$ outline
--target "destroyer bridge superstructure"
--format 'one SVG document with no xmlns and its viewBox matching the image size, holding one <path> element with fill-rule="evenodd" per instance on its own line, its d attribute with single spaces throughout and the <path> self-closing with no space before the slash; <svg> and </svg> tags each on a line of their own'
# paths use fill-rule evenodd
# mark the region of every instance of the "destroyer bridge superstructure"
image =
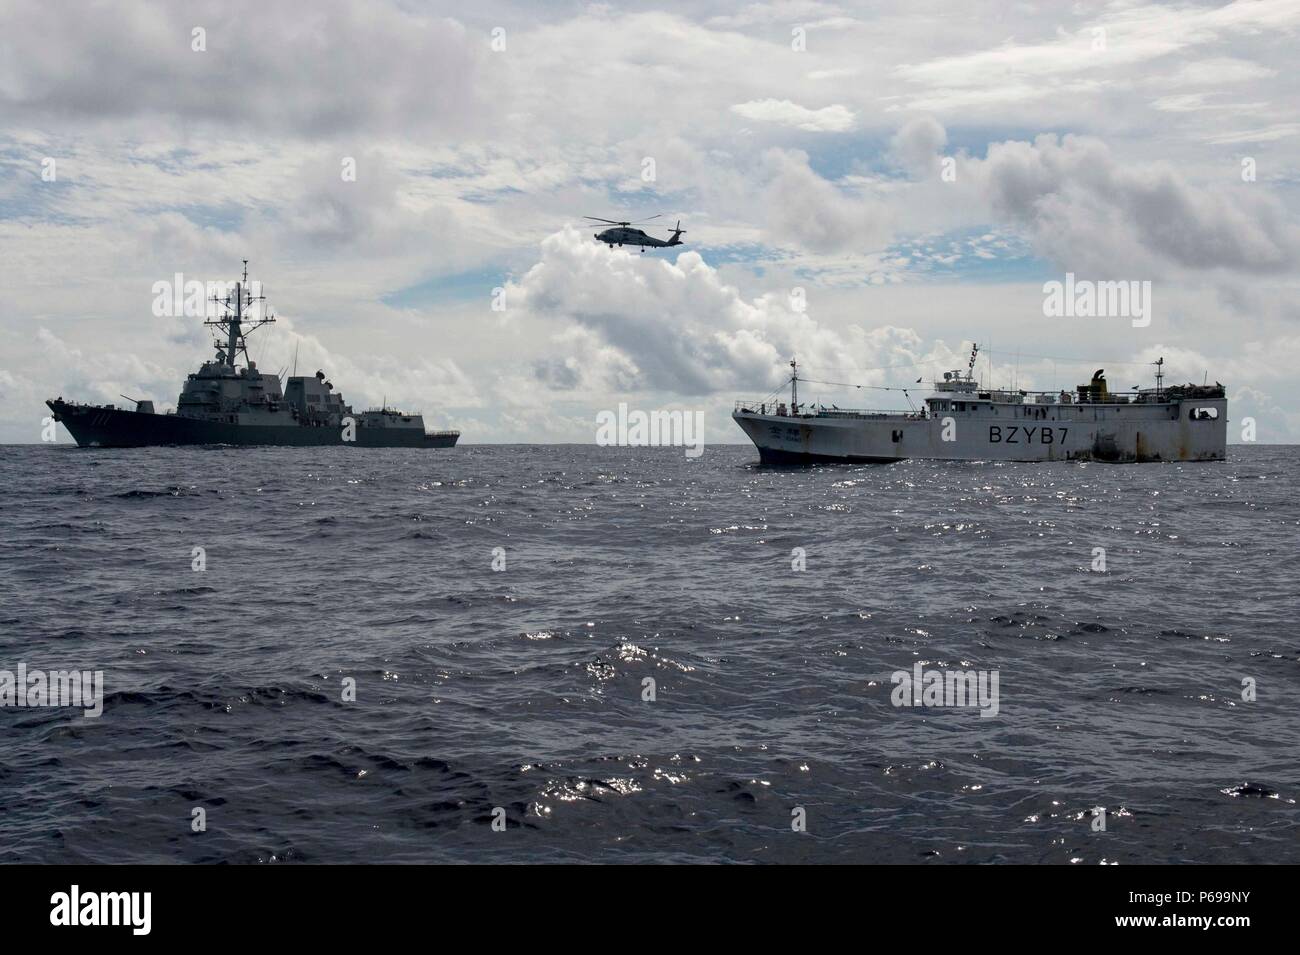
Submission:
<svg viewBox="0 0 1300 955">
<path fill-rule="evenodd" d="M 911 458 L 952 460 L 1149 462 L 1224 460 L 1226 451 L 1227 402 L 1222 384 L 1163 386 L 1163 358 L 1158 362 L 1155 388 L 1112 393 L 1102 369 L 1074 392 L 983 389 L 973 376 L 974 352 L 968 369 L 944 373 L 920 409 L 912 412 L 847 409 L 798 403 L 798 366 L 793 360 L 790 401 L 739 399 L 731 416 L 757 446 L 763 463 L 802 463 L 822 461 L 888 462 Z"/>
<path fill-rule="evenodd" d="M 289 376 L 283 388 L 280 375 L 264 375 L 248 355 L 246 335 L 276 319 L 255 309 L 264 299 L 249 286 L 246 260 L 243 275 L 228 295 L 212 299 L 219 311 L 204 323 L 217 329 L 214 358 L 203 363 L 184 383 L 175 411 L 157 415 L 151 401 L 136 401 L 134 410 L 66 401 L 61 397 L 47 401 L 55 420 L 64 424 L 79 446 L 112 447 L 213 444 L 310 446 L 349 445 L 364 447 L 454 447 L 460 433 L 456 431 L 425 432 L 423 416 L 382 407 L 355 413 L 321 370 L 313 376 Z"/>
</svg>

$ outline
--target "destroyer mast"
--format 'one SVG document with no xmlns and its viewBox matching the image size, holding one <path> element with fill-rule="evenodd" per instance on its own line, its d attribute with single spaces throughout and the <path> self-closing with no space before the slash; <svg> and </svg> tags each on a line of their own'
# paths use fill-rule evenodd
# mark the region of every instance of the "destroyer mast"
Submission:
<svg viewBox="0 0 1300 955">
<path fill-rule="evenodd" d="M 234 290 L 221 297 L 214 293 L 208 302 L 226 311 L 217 314 L 215 318 L 205 318 L 204 326 L 216 326 L 220 331 L 215 334 L 216 359 L 219 364 L 233 368 L 238 355 L 242 352 L 246 365 L 250 364 L 245 335 L 265 325 L 275 323 L 274 315 L 257 316 L 245 331 L 244 320 L 249 308 L 260 308 L 260 303 L 266 302 L 259 281 L 256 295 L 252 294 L 248 278 L 248 260 L 244 258 L 242 279 L 235 283 Z M 224 344 L 220 337 L 224 331 Z"/>
</svg>

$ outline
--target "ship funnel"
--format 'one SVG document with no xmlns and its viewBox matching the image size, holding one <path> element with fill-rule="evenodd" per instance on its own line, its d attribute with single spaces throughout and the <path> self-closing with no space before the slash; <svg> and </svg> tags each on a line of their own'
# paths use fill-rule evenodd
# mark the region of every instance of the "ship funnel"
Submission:
<svg viewBox="0 0 1300 955">
<path fill-rule="evenodd" d="M 1106 380 L 1104 376 L 1104 369 L 1098 369 L 1094 374 L 1090 383 L 1078 386 L 1078 393 L 1080 402 L 1098 402 L 1107 400 L 1109 394 Z"/>
</svg>

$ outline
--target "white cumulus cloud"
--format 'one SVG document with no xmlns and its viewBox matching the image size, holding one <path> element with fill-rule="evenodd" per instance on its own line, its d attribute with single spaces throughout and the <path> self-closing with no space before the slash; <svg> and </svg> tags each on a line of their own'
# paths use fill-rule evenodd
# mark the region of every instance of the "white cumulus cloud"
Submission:
<svg viewBox="0 0 1300 955">
<path fill-rule="evenodd" d="M 730 109 L 748 119 L 783 124 L 802 130 L 816 132 L 844 132 L 854 127 L 854 113 L 845 106 L 834 104 L 818 109 L 811 109 L 787 100 L 779 100 L 770 98 L 733 105 Z"/>
</svg>

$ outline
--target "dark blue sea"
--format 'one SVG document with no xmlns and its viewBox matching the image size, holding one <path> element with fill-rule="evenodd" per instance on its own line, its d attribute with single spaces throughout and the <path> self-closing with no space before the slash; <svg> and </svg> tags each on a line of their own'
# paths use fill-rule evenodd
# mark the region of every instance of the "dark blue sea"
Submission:
<svg viewBox="0 0 1300 955">
<path fill-rule="evenodd" d="M 0 707 L 0 862 L 412 863 L 449 862 L 1300 863 L 1300 587 L 1300 447 L 1231 447 L 1226 464 L 948 463 L 761 469 L 751 446 L 712 446 L 696 461 L 676 449 L 469 445 L 451 450 L 230 449 L 95 450 L 0 447 L 0 668 L 103 670 L 103 715 L 66 708 Z M 998 715 L 970 707 L 895 707 L 891 673 L 923 666 L 999 673 Z"/>
</svg>

